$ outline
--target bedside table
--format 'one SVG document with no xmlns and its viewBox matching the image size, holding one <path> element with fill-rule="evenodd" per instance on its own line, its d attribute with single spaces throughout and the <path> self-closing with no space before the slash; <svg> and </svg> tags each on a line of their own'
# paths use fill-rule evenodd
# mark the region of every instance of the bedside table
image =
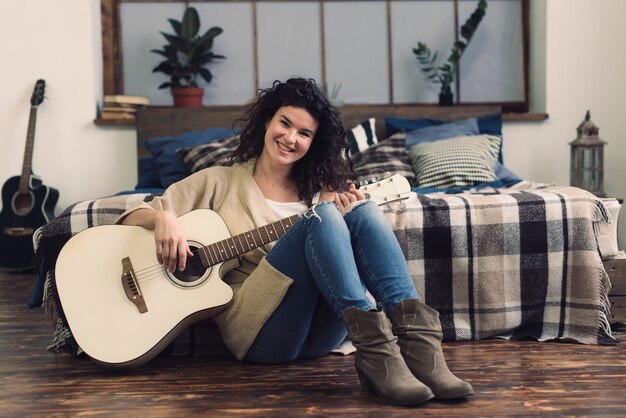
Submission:
<svg viewBox="0 0 626 418">
<path fill-rule="evenodd" d="M 618 322 L 626 323 L 626 258 L 616 258 L 612 259 L 603 260 L 604 267 L 610 278 L 612 286 L 611 292 L 609 294 L 609 299 L 611 303 L 611 316 L 610 321 L 612 324 Z"/>
</svg>

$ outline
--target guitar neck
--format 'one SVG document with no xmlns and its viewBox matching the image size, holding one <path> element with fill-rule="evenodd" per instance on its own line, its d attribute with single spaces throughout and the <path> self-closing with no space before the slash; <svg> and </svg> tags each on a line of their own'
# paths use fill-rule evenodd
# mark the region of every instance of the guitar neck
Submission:
<svg viewBox="0 0 626 418">
<path fill-rule="evenodd" d="M 29 181 L 32 170 L 32 160 L 34 144 L 34 139 L 37 115 L 37 110 L 38 106 L 32 105 L 30 111 L 29 122 L 28 126 L 26 143 L 24 155 L 22 171 L 19 186 L 19 193 L 27 193 L 29 188 Z"/>
<path fill-rule="evenodd" d="M 198 252 L 201 258 L 203 265 L 207 267 L 229 260 L 236 258 L 241 255 L 254 249 L 272 242 L 283 236 L 301 216 L 297 214 L 290 217 L 282 219 L 258 228 L 217 242 L 200 248 Z"/>
</svg>

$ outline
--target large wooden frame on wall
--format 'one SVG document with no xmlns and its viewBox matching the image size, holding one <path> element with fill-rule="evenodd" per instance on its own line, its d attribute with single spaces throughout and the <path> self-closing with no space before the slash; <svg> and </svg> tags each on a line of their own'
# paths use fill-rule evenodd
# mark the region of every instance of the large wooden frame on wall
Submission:
<svg viewBox="0 0 626 418">
<path fill-rule="evenodd" d="M 240 0 L 106 0 L 101 0 L 101 12 L 103 59 L 103 86 L 104 94 L 124 94 L 123 64 L 121 32 L 120 4 L 126 2 L 144 2 L 148 3 L 169 2 L 191 3 L 196 2 L 219 1 L 224 2 Z M 512 102 L 484 103 L 471 103 L 478 105 L 494 104 L 501 105 L 504 112 L 522 113 L 529 111 L 529 43 L 530 33 L 529 16 L 530 0 L 521 0 L 522 10 L 522 40 L 524 92 L 524 100 Z M 388 54 L 390 105 L 394 105 L 392 68 L 390 6 L 391 0 L 385 0 L 386 4 L 388 27 Z M 324 14 L 321 13 L 321 28 L 320 32 L 322 40 L 321 58 L 322 62 L 322 84 L 326 86 L 324 38 Z M 259 88 L 258 71 L 258 60 L 256 47 L 254 52 L 255 78 L 256 87 Z M 302 0 L 250 0 L 254 10 L 258 1 L 304 1 Z M 459 25 L 457 9 L 455 6 L 455 16 L 456 38 L 459 38 L 458 29 Z M 459 92 L 459 83 L 456 83 L 456 97 L 460 97 Z M 323 4 L 325 0 L 317 0 L 320 4 L 320 10 L 323 10 Z M 256 26 L 253 30 L 256 46 Z M 456 3 L 460 0 L 452 0 Z"/>
</svg>

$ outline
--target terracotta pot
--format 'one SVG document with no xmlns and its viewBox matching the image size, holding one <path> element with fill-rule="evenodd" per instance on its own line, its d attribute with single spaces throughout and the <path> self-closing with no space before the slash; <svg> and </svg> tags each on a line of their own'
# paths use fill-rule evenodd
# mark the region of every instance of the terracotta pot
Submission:
<svg viewBox="0 0 626 418">
<path fill-rule="evenodd" d="M 181 108 L 197 108 L 202 107 L 202 103 L 204 92 L 204 88 L 196 87 L 180 87 L 176 88 L 172 88 L 171 91 L 174 101 L 174 106 Z"/>
</svg>

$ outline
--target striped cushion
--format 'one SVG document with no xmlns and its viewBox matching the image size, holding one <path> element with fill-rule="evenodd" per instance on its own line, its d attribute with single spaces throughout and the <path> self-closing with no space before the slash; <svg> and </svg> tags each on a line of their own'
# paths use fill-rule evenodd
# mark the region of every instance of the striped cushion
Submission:
<svg viewBox="0 0 626 418">
<path fill-rule="evenodd" d="M 497 160 L 501 141 L 501 137 L 490 135 L 477 135 L 475 136 L 463 136 L 434 142 L 417 144 L 411 147 L 408 152 L 408 156 L 416 175 L 416 185 L 420 187 L 431 187 L 442 188 L 472 186 L 496 180 L 494 170 Z"/>
<path fill-rule="evenodd" d="M 405 132 L 400 132 L 392 136 L 351 157 L 353 162 L 354 168 L 358 176 L 357 180 L 374 176 L 379 176 L 385 172 L 389 172 L 392 174 L 400 174 L 406 177 L 409 182 L 414 183 L 415 175 L 407 157 L 407 151 L 405 145 Z"/>
<path fill-rule="evenodd" d="M 213 166 L 225 165 L 227 161 L 239 144 L 239 136 L 235 135 L 221 140 L 212 142 L 189 148 L 183 148 L 177 149 L 177 152 L 191 173 Z"/>
<path fill-rule="evenodd" d="M 375 144 L 379 142 L 375 132 L 375 118 L 371 118 L 350 129 L 346 134 L 349 145 L 349 155 L 351 156 L 363 151 Z"/>
</svg>

